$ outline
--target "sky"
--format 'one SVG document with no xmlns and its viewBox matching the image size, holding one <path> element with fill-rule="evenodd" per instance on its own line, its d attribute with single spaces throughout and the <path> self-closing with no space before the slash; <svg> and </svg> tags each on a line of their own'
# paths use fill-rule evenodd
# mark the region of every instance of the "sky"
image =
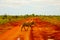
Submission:
<svg viewBox="0 0 60 40">
<path fill-rule="evenodd" d="M 60 15 L 60 0 L 0 0 L 0 15 L 6 15 L 4 14 L 11 15 L 20 15 L 31 14 L 44 15 Z"/>
</svg>

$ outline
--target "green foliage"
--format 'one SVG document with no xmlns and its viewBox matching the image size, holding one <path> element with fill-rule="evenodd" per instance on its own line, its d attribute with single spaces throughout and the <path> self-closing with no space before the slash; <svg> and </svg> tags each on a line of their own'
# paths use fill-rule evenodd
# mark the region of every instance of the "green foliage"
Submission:
<svg viewBox="0 0 60 40">
<path fill-rule="evenodd" d="M 52 19 L 58 19 L 56 20 L 60 21 L 60 16 L 51 16 L 50 14 L 50 16 L 38 15 L 33 14 L 29 15 L 27 14 L 25 15 L 16 16 L 6 15 L 1 15 L 0 18 L 0 24 L 1 24 L 11 21 L 15 21 L 24 19 L 30 17 L 40 17 L 40 19 L 50 21 Z"/>
</svg>

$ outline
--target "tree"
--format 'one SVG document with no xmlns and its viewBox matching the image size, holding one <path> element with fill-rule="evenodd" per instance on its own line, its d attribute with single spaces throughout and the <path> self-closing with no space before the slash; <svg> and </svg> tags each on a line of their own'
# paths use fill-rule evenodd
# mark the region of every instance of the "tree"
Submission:
<svg viewBox="0 0 60 40">
<path fill-rule="evenodd" d="M 2 19 L 8 18 L 7 17 L 7 15 L 4 15 Z"/>
<path fill-rule="evenodd" d="M 33 12 L 32 16 L 34 17 L 35 15 Z"/>
</svg>

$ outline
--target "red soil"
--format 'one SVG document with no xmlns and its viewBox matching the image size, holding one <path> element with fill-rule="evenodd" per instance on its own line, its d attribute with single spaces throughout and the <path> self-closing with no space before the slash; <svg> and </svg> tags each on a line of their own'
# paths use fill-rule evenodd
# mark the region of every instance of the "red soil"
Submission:
<svg viewBox="0 0 60 40">
<path fill-rule="evenodd" d="M 27 19 L 20 20 L 16 22 L 9 22 L 1 26 L 12 26 L 13 28 L 5 32 L 5 33 L 2 34 L 0 37 L 1 40 L 17 40 L 15 38 L 19 36 L 21 38 L 21 40 L 47 40 L 48 39 L 48 36 L 52 37 L 54 40 L 60 40 L 60 26 L 57 26 L 57 25 L 51 24 L 50 22 L 43 21 L 37 17 L 34 18 L 27 18 Z M 21 26 L 24 22 L 31 22 L 31 21 L 34 21 L 35 22 L 35 25 L 34 26 L 32 26 L 32 28 L 29 28 L 29 30 L 28 31 L 23 31 L 21 32 Z M 24 35 L 25 34 L 25 35 Z M 6 35 L 7 35 L 7 36 Z M 20 35 L 20 36 L 19 35 Z M 53 36 L 52 36 L 53 35 Z M 22 37 L 21 37 L 22 36 Z M 22 39 L 23 38 L 23 39 Z"/>
</svg>

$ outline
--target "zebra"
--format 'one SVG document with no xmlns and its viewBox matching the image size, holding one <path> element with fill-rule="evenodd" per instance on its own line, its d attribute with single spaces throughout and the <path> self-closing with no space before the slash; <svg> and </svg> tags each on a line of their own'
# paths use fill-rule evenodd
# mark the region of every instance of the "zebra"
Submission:
<svg viewBox="0 0 60 40">
<path fill-rule="evenodd" d="M 23 24 L 21 28 L 21 32 L 24 27 L 25 32 L 26 30 L 27 31 L 29 27 L 33 27 L 31 26 L 35 24 L 34 22 L 27 22 L 23 23 Z M 28 27 L 27 30 L 26 29 L 26 27 Z"/>
</svg>

